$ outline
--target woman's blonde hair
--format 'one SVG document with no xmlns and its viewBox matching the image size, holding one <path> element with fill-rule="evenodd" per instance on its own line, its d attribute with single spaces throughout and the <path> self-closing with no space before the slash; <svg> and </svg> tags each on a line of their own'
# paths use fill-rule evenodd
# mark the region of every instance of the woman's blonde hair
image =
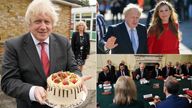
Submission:
<svg viewBox="0 0 192 108">
<path fill-rule="evenodd" d="M 49 0 L 33 0 L 28 7 L 25 15 L 25 21 L 28 26 L 31 22 L 31 18 L 35 16 L 36 15 L 41 14 L 45 14 L 51 17 L 52 21 L 53 21 L 53 25 L 55 26 L 58 20 L 58 15 L 54 6 L 53 7 L 53 3 Z"/>
<path fill-rule="evenodd" d="M 84 32 L 87 30 L 87 26 L 85 22 L 84 21 L 80 21 L 76 23 L 75 28 L 76 28 L 76 32 L 80 31 L 79 30 L 79 26 L 81 25 L 85 26 L 84 27 L 83 33 Z"/>
<path fill-rule="evenodd" d="M 150 28 L 149 26 L 148 33 L 150 35 L 154 35 L 158 37 L 156 38 L 159 38 L 161 34 L 162 34 L 164 30 L 162 21 L 159 16 L 159 11 L 160 7 L 165 6 L 165 5 L 168 6 L 168 7 L 171 12 L 171 14 L 169 20 L 168 26 L 170 30 L 174 33 L 175 33 L 176 36 L 179 37 L 179 32 L 178 27 L 177 23 L 178 25 L 178 16 L 175 11 L 175 10 L 172 5 L 172 4 L 166 1 L 160 1 L 155 7 L 155 8 L 152 19 L 150 23 Z"/>
<path fill-rule="evenodd" d="M 121 105 L 130 104 L 132 101 L 137 100 L 137 91 L 136 86 L 132 78 L 131 78 L 127 76 L 120 76 L 117 81 L 115 85 L 115 93 L 114 100 L 113 100 L 115 104 Z"/>
</svg>

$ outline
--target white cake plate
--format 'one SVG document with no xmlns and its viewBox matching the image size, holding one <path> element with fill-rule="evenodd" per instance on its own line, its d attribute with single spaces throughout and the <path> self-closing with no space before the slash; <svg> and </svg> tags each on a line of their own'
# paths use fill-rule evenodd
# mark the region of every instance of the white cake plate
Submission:
<svg viewBox="0 0 192 108">
<path fill-rule="evenodd" d="M 48 98 L 46 101 L 45 99 L 45 104 L 49 106 L 49 107 L 56 108 L 75 108 L 81 105 L 85 100 L 88 94 L 88 91 L 85 85 L 83 85 L 83 90 L 85 90 L 81 92 L 83 92 L 83 94 L 82 98 L 80 102 L 78 102 L 68 105 L 63 105 L 65 104 L 59 105 L 56 104 L 49 102 Z"/>
</svg>

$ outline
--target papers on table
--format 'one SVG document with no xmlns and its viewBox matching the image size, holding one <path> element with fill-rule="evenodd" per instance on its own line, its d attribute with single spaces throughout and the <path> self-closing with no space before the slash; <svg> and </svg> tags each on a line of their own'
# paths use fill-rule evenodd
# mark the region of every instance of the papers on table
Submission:
<svg viewBox="0 0 192 108">
<path fill-rule="evenodd" d="M 145 79 L 140 79 L 140 84 L 145 84 L 149 83 L 149 81 Z"/>
</svg>

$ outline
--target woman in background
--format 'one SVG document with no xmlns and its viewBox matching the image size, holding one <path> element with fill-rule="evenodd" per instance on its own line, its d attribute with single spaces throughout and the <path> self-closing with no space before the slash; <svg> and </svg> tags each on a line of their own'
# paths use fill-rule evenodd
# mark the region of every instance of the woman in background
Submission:
<svg viewBox="0 0 192 108">
<path fill-rule="evenodd" d="M 179 33 L 178 18 L 173 7 L 169 2 L 165 1 L 161 1 L 156 5 L 154 13 L 152 19 L 151 24 L 148 30 L 148 50 L 149 54 L 179 54 L 179 42 L 180 38 L 179 37 Z"/>
<path fill-rule="evenodd" d="M 144 108 L 144 103 L 143 103 L 139 101 L 137 101 L 137 91 L 136 86 L 134 82 L 130 77 L 126 76 L 120 76 L 117 81 L 115 85 L 115 95 L 113 100 L 113 104 L 110 105 L 109 108 Z"/>
<path fill-rule="evenodd" d="M 79 67 L 79 68 L 82 72 L 83 66 L 85 63 L 85 59 L 86 61 L 88 54 L 89 56 L 90 50 L 90 45 L 89 34 L 85 32 L 87 28 L 86 24 L 84 23 L 86 22 L 80 21 L 78 23 L 77 21 L 76 28 L 76 32 L 73 33 L 71 42 L 73 53 L 74 51 L 75 58 Z"/>
</svg>

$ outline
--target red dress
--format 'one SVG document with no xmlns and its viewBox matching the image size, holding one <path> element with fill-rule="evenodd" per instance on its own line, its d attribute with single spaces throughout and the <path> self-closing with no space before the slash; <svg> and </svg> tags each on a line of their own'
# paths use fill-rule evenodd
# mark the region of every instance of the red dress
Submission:
<svg viewBox="0 0 192 108">
<path fill-rule="evenodd" d="M 159 38 L 158 40 L 157 37 L 154 35 L 149 35 L 148 38 L 147 42 L 148 46 L 148 50 L 149 54 L 179 54 L 179 40 L 177 36 L 169 29 L 168 28 L 168 22 L 167 24 L 163 24 L 164 28 L 167 28 L 163 30 L 165 30 Z"/>
</svg>

